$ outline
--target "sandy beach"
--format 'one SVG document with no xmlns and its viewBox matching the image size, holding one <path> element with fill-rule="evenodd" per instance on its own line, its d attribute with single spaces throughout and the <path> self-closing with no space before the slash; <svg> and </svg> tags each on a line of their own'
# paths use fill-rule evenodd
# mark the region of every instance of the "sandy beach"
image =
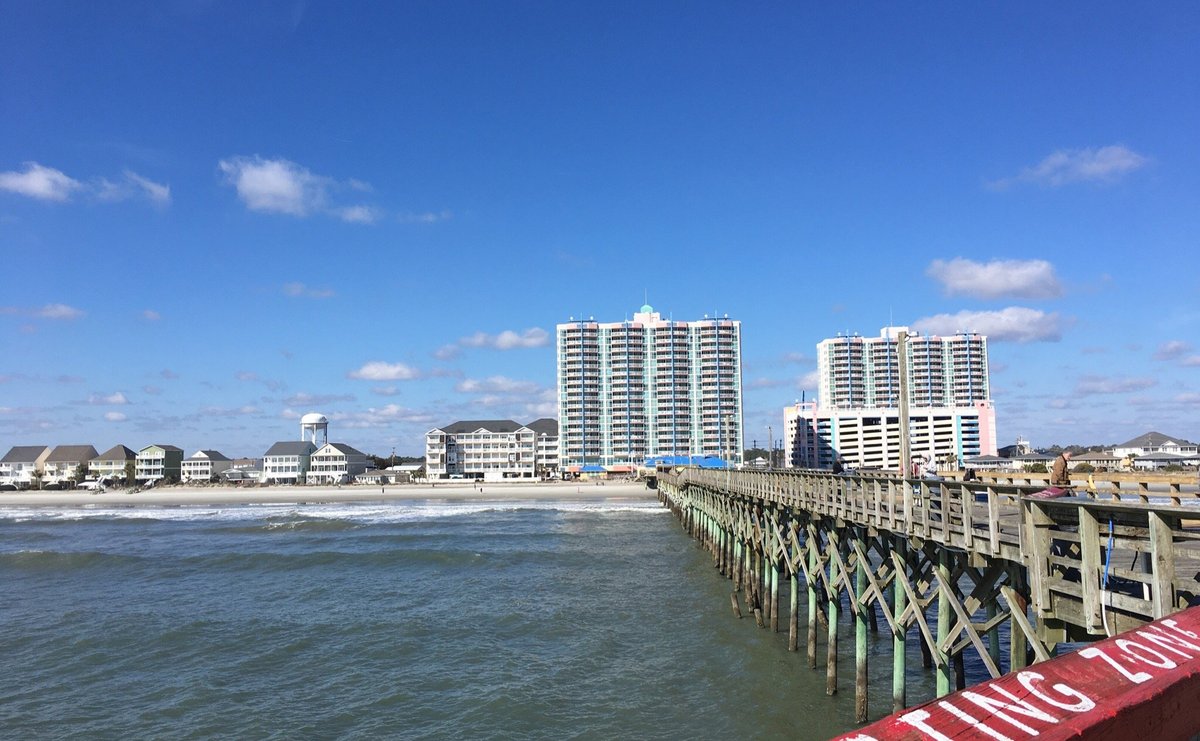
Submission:
<svg viewBox="0 0 1200 741">
<path fill-rule="evenodd" d="M 326 502 L 370 502 L 416 500 L 489 500 L 652 499 L 657 495 L 642 483 L 617 482 L 485 483 L 475 486 L 468 482 L 452 482 L 377 486 L 350 485 L 342 486 L 211 487 L 168 486 L 135 492 L 127 489 L 113 489 L 101 493 L 82 490 L 0 492 L 0 507 L 19 506 L 132 506 L 313 503 Z"/>
</svg>

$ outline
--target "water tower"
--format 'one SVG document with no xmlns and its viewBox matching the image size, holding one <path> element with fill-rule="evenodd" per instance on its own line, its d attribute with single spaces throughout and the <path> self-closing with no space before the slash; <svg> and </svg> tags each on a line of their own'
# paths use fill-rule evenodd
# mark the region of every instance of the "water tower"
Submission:
<svg viewBox="0 0 1200 741">
<path fill-rule="evenodd" d="M 319 448 L 325 445 L 328 441 L 328 420 L 324 415 L 317 413 L 307 413 L 301 419 L 301 440 L 310 442 L 315 446 Z"/>
</svg>

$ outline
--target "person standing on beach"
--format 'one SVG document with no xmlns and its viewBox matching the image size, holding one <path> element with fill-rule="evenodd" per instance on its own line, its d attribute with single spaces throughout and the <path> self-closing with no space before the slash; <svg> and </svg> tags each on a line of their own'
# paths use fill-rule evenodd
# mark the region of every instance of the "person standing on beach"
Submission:
<svg viewBox="0 0 1200 741">
<path fill-rule="evenodd" d="M 1069 462 L 1072 456 L 1071 451 L 1063 450 L 1054 461 L 1051 472 L 1050 485 L 1069 487 L 1071 483 L 1069 472 Z"/>
</svg>

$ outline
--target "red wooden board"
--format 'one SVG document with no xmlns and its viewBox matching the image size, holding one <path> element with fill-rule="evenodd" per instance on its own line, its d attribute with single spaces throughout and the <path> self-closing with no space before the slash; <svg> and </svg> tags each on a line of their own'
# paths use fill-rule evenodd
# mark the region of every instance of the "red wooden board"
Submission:
<svg viewBox="0 0 1200 741">
<path fill-rule="evenodd" d="M 837 739 L 844 741 L 881 741 L 931 739 L 938 741 L 986 739 L 997 741 L 1027 739 L 1141 739 L 1159 741 L 1194 738 L 1200 731 L 1200 607 L 1195 607 L 1062 656 L 900 712 Z"/>
</svg>

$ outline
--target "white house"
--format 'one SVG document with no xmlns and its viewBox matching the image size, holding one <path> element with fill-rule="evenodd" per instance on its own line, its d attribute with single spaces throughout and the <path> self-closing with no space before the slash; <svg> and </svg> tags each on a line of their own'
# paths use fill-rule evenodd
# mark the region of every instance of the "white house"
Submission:
<svg viewBox="0 0 1200 741">
<path fill-rule="evenodd" d="M 47 446 L 41 445 L 33 446 L 14 446 L 0 461 L 0 485 L 11 485 L 20 489 L 29 488 L 34 484 L 34 480 L 44 472 L 45 462 L 52 450 Z"/>
<path fill-rule="evenodd" d="M 199 450 L 193 456 L 181 462 L 181 481 L 185 482 L 192 481 L 208 481 L 213 477 L 232 467 L 234 461 L 219 452 L 214 450 Z"/>
<path fill-rule="evenodd" d="M 281 441 L 276 443 L 264 454 L 262 480 L 267 482 L 282 483 L 304 483 L 310 464 L 310 459 L 317 446 L 308 441 Z"/>
<path fill-rule="evenodd" d="M 1158 453 L 1164 453 L 1182 456 L 1195 456 L 1198 452 L 1198 445 L 1181 439 L 1171 438 L 1158 432 L 1149 432 L 1116 446 L 1112 452 L 1115 457 L 1120 459 L 1126 456 L 1134 456 L 1138 457 Z"/>
<path fill-rule="evenodd" d="M 348 445 L 340 443 L 327 443 L 312 453 L 306 479 L 306 483 L 326 484 L 345 483 L 367 470 L 368 466 L 367 455 Z"/>
<path fill-rule="evenodd" d="M 89 463 L 90 473 L 99 480 L 110 479 L 124 483 L 127 477 L 127 466 L 131 461 L 136 463 L 137 453 L 124 445 L 118 444 L 103 453 L 98 455 Z"/>
<path fill-rule="evenodd" d="M 61 483 L 75 478 L 88 469 L 89 462 L 97 456 L 97 452 L 92 445 L 59 445 L 54 448 L 45 460 L 43 484 Z"/>
</svg>

